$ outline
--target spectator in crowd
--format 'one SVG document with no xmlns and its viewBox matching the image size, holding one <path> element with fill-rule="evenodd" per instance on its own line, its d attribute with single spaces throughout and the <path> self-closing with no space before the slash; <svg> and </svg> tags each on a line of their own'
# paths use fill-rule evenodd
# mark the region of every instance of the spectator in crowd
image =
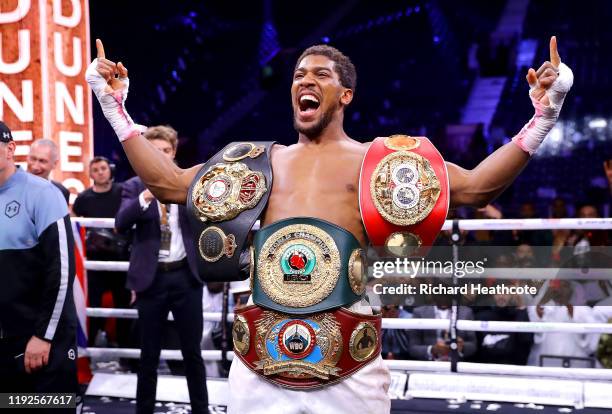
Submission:
<svg viewBox="0 0 612 414">
<path fill-rule="evenodd" d="M 80 193 L 75 200 L 73 207 L 73 215 L 82 217 L 97 218 L 114 218 L 120 208 L 122 185 L 113 182 L 110 160 L 101 156 L 96 156 L 89 162 L 89 174 L 94 185 Z M 128 308 L 130 303 L 130 291 L 125 287 L 126 281 L 126 273 L 114 271 L 88 271 L 88 299 L 90 307 L 98 308 L 102 306 L 102 296 L 107 290 L 112 292 L 114 306 L 120 308 Z M 86 255 L 89 260 L 105 260 L 118 261 L 127 260 L 128 256 L 126 238 L 112 229 L 106 229 L 88 228 L 86 239 Z M 120 347 L 128 347 L 131 321 L 121 317 L 117 322 L 117 342 Z M 88 340 L 90 346 L 95 346 L 97 333 L 103 331 L 106 319 L 102 318 L 90 318 Z"/>
<path fill-rule="evenodd" d="M 605 246 L 608 244 L 607 231 L 603 230 L 574 230 L 569 236 L 565 243 L 568 246 L 574 246 L 574 254 L 578 254 L 590 251 L 590 246 Z M 596 206 L 589 203 L 584 203 L 578 206 L 577 211 L 577 218 L 599 218 L 600 215 Z"/>
<path fill-rule="evenodd" d="M 516 266 L 522 268 L 526 268 L 535 267 L 536 263 L 534 249 L 532 246 L 526 243 L 521 243 L 516 247 L 515 252 L 514 258 L 513 260 Z"/>
<path fill-rule="evenodd" d="M 607 280 L 603 282 L 603 290 L 607 293 L 607 297 L 598 302 L 593 308 L 597 322 L 602 323 L 612 323 L 612 293 L 612 281 Z M 605 368 L 612 368 L 612 334 L 602 334 L 600 338 L 596 355 L 601 365 Z"/>
<path fill-rule="evenodd" d="M 75 275 L 74 242 L 67 206 L 59 192 L 48 181 L 26 173 L 15 165 L 16 144 L 8 127 L 0 121 L 0 206 L 3 212 L 0 216 L 0 279 L 2 286 L 0 293 L 0 391 L 6 393 L 35 393 L 39 395 L 51 393 L 78 393 L 76 362 L 76 312 L 72 294 L 72 287 Z M 54 410 L 54 412 L 75 412 L 71 410 Z"/>
<path fill-rule="evenodd" d="M 612 159 L 604 161 L 604 172 L 605 172 L 611 194 L 612 194 Z"/>
<path fill-rule="evenodd" d="M 557 197 L 552 202 L 550 208 L 550 217 L 557 219 L 565 218 L 569 217 L 569 215 L 566 203 L 564 199 Z"/>
<path fill-rule="evenodd" d="M 474 362 L 520 365 L 525 365 L 533 342 L 533 334 L 525 332 L 484 332 L 477 332 L 478 350 L 474 358 Z M 475 320 L 488 321 L 524 322 L 529 320 L 527 309 L 521 295 L 494 294 L 494 306 L 475 307 Z M 498 280 L 490 282 L 491 286 L 495 284 L 517 285 L 517 281 L 507 280 Z"/>
<path fill-rule="evenodd" d="M 561 261 L 561 253 L 565 245 L 565 243 L 571 232 L 567 229 L 556 229 L 552 230 L 553 238 L 550 264 L 553 266 L 558 266 Z M 569 215 L 565 201 L 560 198 L 554 198 L 550 207 L 550 216 L 555 219 L 568 218 Z"/>
<path fill-rule="evenodd" d="M 575 306 L 572 300 L 575 285 L 567 280 L 551 280 L 545 286 L 546 290 L 544 295 L 537 306 L 528 307 L 529 320 L 535 322 L 596 323 L 596 316 L 592 308 L 587 306 Z M 591 358 L 596 349 L 600 334 L 588 334 L 557 332 L 539 332 L 534 334 L 534 342 L 528 360 L 528 365 L 540 365 L 541 356 L 546 355 L 564 357 Z"/>
<path fill-rule="evenodd" d="M 526 244 L 535 247 L 534 254 L 535 263 L 539 266 L 544 266 L 548 263 L 551 253 L 551 249 L 553 238 L 552 230 L 513 230 L 513 236 L 516 244 Z M 520 206 L 519 213 L 519 217 L 522 219 L 534 219 L 540 217 L 533 202 L 525 202 Z"/>
<path fill-rule="evenodd" d="M 499 246 L 509 246 L 514 244 L 510 232 L 506 231 L 494 231 L 485 229 L 473 231 L 473 236 L 477 246 L 483 246 L 490 245 Z M 474 219 L 503 219 L 502 210 L 491 204 L 475 211 Z"/>
<path fill-rule="evenodd" d="M 582 303 L 594 304 L 608 296 L 607 288 L 605 284 L 601 284 L 599 280 L 593 280 L 586 277 L 590 274 L 593 274 L 593 269 L 598 267 L 609 268 L 611 264 L 609 261 L 609 255 L 607 251 L 608 239 L 608 234 L 606 230 L 598 230 L 578 229 L 578 230 L 567 231 L 565 240 L 557 240 L 554 248 L 553 259 L 559 267 L 564 268 L 570 267 L 575 268 L 582 268 L 585 279 L 580 281 L 580 292 L 584 294 L 584 299 Z M 584 203 L 577 207 L 577 218 L 599 218 L 600 216 L 597 208 L 592 204 L 588 203 Z M 587 272 L 589 268 L 591 271 Z"/>
<path fill-rule="evenodd" d="M 127 286 L 136 292 L 136 304 L 139 314 L 141 356 L 137 385 L 137 412 L 142 413 L 152 413 L 154 409 L 159 358 L 168 312 L 172 311 L 178 332 L 193 413 L 208 413 L 208 402 L 205 370 L 200 348 L 203 329 L 203 309 L 202 305 L 203 285 L 196 271 L 196 254 L 185 207 L 181 205 L 159 203 L 138 176 L 124 182 L 120 209 L 116 216 L 116 225 L 119 231 L 126 231 L 135 226 L 130 261 Z M 175 158 L 177 146 L 177 132 L 167 125 L 148 128 L 144 137 L 171 160 Z"/>
<path fill-rule="evenodd" d="M 449 360 L 450 356 L 450 337 L 448 331 L 444 330 L 409 330 L 409 345 L 410 355 L 413 359 L 422 360 L 438 360 L 442 361 Z M 450 320 L 450 298 L 446 296 L 437 296 L 434 300 L 435 305 L 420 306 L 415 308 L 413 314 L 413 318 L 425 318 Z M 475 333 L 471 331 L 457 331 L 457 341 L 459 356 L 460 360 L 471 357 L 476 351 L 477 346 Z M 463 320 L 473 320 L 473 312 L 469 307 L 463 306 L 458 306 L 458 319 Z"/>
<path fill-rule="evenodd" d="M 554 242 L 555 247 L 553 257 L 558 262 L 569 259 L 570 255 L 575 255 L 585 253 L 591 250 L 590 246 L 605 246 L 609 243 L 606 230 L 576 230 L 559 232 Z M 576 218 L 599 218 L 600 216 L 597 207 L 591 203 L 585 202 L 578 206 Z M 573 247 L 573 250 L 569 249 L 562 249 L 562 247 Z"/>
<path fill-rule="evenodd" d="M 57 165 L 59 161 L 59 152 L 56 143 L 50 139 L 40 139 L 35 141 L 31 144 L 29 153 L 27 157 L 27 167 L 29 172 L 44 179 L 49 180 L 51 172 Z M 66 201 L 68 204 L 70 194 L 69 190 L 57 181 L 51 180 L 51 183 L 60 190 Z"/>
<path fill-rule="evenodd" d="M 388 359 L 409 359 L 410 357 L 408 330 L 404 329 L 383 329 L 381 341 L 382 347 L 381 353 L 383 358 Z M 387 305 L 383 305 L 381 309 L 383 318 L 398 318 L 407 319 L 412 317 L 411 314 L 399 306 L 394 304 Z"/>
</svg>

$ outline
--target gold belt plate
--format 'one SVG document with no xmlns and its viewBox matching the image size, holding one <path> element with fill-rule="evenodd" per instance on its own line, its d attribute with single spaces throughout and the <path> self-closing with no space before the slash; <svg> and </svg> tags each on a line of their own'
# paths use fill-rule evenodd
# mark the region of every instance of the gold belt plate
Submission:
<svg viewBox="0 0 612 414">
<path fill-rule="evenodd" d="M 441 191 L 440 183 L 429 161 L 417 153 L 405 151 L 397 151 L 386 156 L 380 161 L 375 169 L 370 182 L 370 189 L 373 202 L 377 210 L 386 221 L 399 226 L 406 226 L 415 224 L 426 218 L 434 207 Z"/>
<path fill-rule="evenodd" d="M 198 217 L 203 222 L 207 221 L 218 222 L 232 219 L 245 210 L 255 207 L 267 190 L 266 178 L 262 172 L 250 170 L 244 163 L 236 162 L 230 164 L 224 163 L 219 163 L 212 166 L 201 176 L 194 187 L 191 201 L 196 209 Z"/>
<path fill-rule="evenodd" d="M 280 305 L 292 307 L 306 307 L 314 305 L 324 300 L 333 290 L 339 280 L 341 267 L 339 250 L 333 238 L 324 231 L 313 225 L 301 224 L 293 224 L 276 231 L 264 242 L 257 259 L 257 277 L 262 289 L 269 298 Z"/>
<path fill-rule="evenodd" d="M 289 378 L 318 378 L 326 380 L 333 376 L 338 376 L 340 369 L 336 367 L 342 353 L 343 347 L 342 335 L 340 329 L 340 324 L 331 313 L 323 313 L 311 315 L 306 319 L 317 324 L 318 328 L 314 330 L 314 336 L 310 339 L 319 350 L 321 358 L 316 362 L 311 362 L 300 359 L 279 360 L 279 355 L 283 354 L 278 338 L 284 326 L 292 322 L 281 323 L 288 320 L 296 321 L 292 316 L 272 311 L 266 311 L 261 318 L 256 321 L 255 345 L 257 354 L 260 360 L 256 362 L 256 369 L 262 370 L 264 375 L 278 375 Z M 273 344 L 273 352 L 278 358 L 273 358 L 268 349 L 268 344 Z"/>
</svg>

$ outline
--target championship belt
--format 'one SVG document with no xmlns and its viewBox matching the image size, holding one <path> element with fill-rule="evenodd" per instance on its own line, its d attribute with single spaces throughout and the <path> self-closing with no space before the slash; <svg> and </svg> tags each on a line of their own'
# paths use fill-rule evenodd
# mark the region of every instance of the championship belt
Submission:
<svg viewBox="0 0 612 414">
<path fill-rule="evenodd" d="M 426 137 L 411 137 L 403 135 L 394 135 L 389 137 L 375 139 L 365 155 L 361 169 L 359 198 L 361 214 L 365 229 L 372 246 L 377 247 L 384 246 L 385 252 L 397 257 L 405 257 L 424 253 L 425 246 L 431 246 L 443 225 L 449 208 L 449 188 L 447 168 L 442 156 Z"/>
<path fill-rule="evenodd" d="M 360 369 L 379 355 L 381 347 L 381 315 L 362 315 L 345 309 L 299 316 L 286 314 L 264 309 L 255 304 L 236 311 L 232 333 L 235 354 L 254 372 L 275 383 L 284 387 L 298 389 L 309 389 L 324 386 L 339 381 Z"/>
<path fill-rule="evenodd" d="M 279 221 L 260 229 L 254 236 L 254 264 L 251 290 L 254 303 L 268 309 L 291 314 L 304 314 L 318 312 L 350 305 L 363 298 L 367 277 L 367 267 L 363 250 L 357 240 L 349 231 L 324 220 L 306 217 L 298 217 Z"/>
<path fill-rule="evenodd" d="M 198 259 L 198 272 L 203 281 L 227 281 L 243 280 L 249 277 L 248 272 L 241 272 L 241 254 L 248 263 L 250 258 L 245 248 L 249 232 L 267 204 L 272 186 L 272 174 L 270 151 L 275 142 L 241 142 L 231 143 L 205 163 L 190 185 L 187 202 L 187 209 Z"/>
</svg>

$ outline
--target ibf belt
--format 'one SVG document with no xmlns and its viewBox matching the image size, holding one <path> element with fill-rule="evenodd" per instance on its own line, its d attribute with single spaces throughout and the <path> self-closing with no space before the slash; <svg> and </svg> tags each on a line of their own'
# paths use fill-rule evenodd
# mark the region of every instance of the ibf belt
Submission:
<svg viewBox="0 0 612 414">
<path fill-rule="evenodd" d="M 374 247 L 384 247 L 386 253 L 396 256 L 403 257 L 424 253 L 426 246 L 431 246 L 445 221 L 449 206 L 449 188 L 446 164 L 438 151 L 427 138 L 401 135 L 394 135 L 389 137 L 375 139 L 368 150 L 363 161 L 360 178 L 360 192 L 359 196 L 361 215 L 368 238 Z"/>
<path fill-rule="evenodd" d="M 298 316 L 266 310 L 253 305 L 236 311 L 232 333 L 235 354 L 253 371 L 276 384 L 289 388 L 306 389 L 324 386 L 338 381 L 354 373 L 379 355 L 381 347 L 381 315 L 363 315 L 343 309 L 327 312 Z"/>
<path fill-rule="evenodd" d="M 367 279 L 367 268 L 364 254 L 356 238 L 348 231 L 332 223 L 318 219 L 306 217 L 299 217 L 282 220 L 262 228 L 255 234 L 253 243 L 255 266 L 252 282 L 253 300 L 255 304 L 280 312 L 295 314 L 314 313 L 349 305 L 360 300 L 363 296 Z"/>
<path fill-rule="evenodd" d="M 242 142 L 230 144 L 204 164 L 190 186 L 187 203 L 188 215 L 193 234 L 198 260 L 198 272 L 203 281 L 228 281 L 243 280 L 249 277 L 248 272 L 241 272 L 241 254 L 248 263 L 249 257 L 246 247 L 247 237 L 254 224 L 267 204 L 272 186 L 272 171 L 270 157 L 270 151 L 275 142 Z"/>
</svg>

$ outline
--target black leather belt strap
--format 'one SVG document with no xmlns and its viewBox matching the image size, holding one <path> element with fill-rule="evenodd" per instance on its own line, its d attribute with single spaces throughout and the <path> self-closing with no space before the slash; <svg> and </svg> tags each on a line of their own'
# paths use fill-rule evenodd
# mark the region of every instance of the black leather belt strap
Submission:
<svg viewBox="0 0 612 414">
<path fill-rule="evenodd" d="M 231 143 L 205 163 L 196 176 L 190 186 L 187 202 L 187 208 L 194 239 L 198 260 L 198 274 L 203 281 L 220 281 L 225 282 L 248 279 L 249 273 L 241 271 L 240 261 L 241 255 L 248 260 L 248 235 L 254 224 L 266 207 L 272 187 L 273 177 L 270 156 L 271 149 L 275 142 L 237 142 Z"/>
<path fill-rule="evenodd" d="M 176 270 L 181 268 L 187 265 L 187 260 L 188 259 L 184 258 L 178 261 L 168 262 L 158 262 L 158 265 L 157 270 L 160 272 L 168 272 Z"/>
</svg>

